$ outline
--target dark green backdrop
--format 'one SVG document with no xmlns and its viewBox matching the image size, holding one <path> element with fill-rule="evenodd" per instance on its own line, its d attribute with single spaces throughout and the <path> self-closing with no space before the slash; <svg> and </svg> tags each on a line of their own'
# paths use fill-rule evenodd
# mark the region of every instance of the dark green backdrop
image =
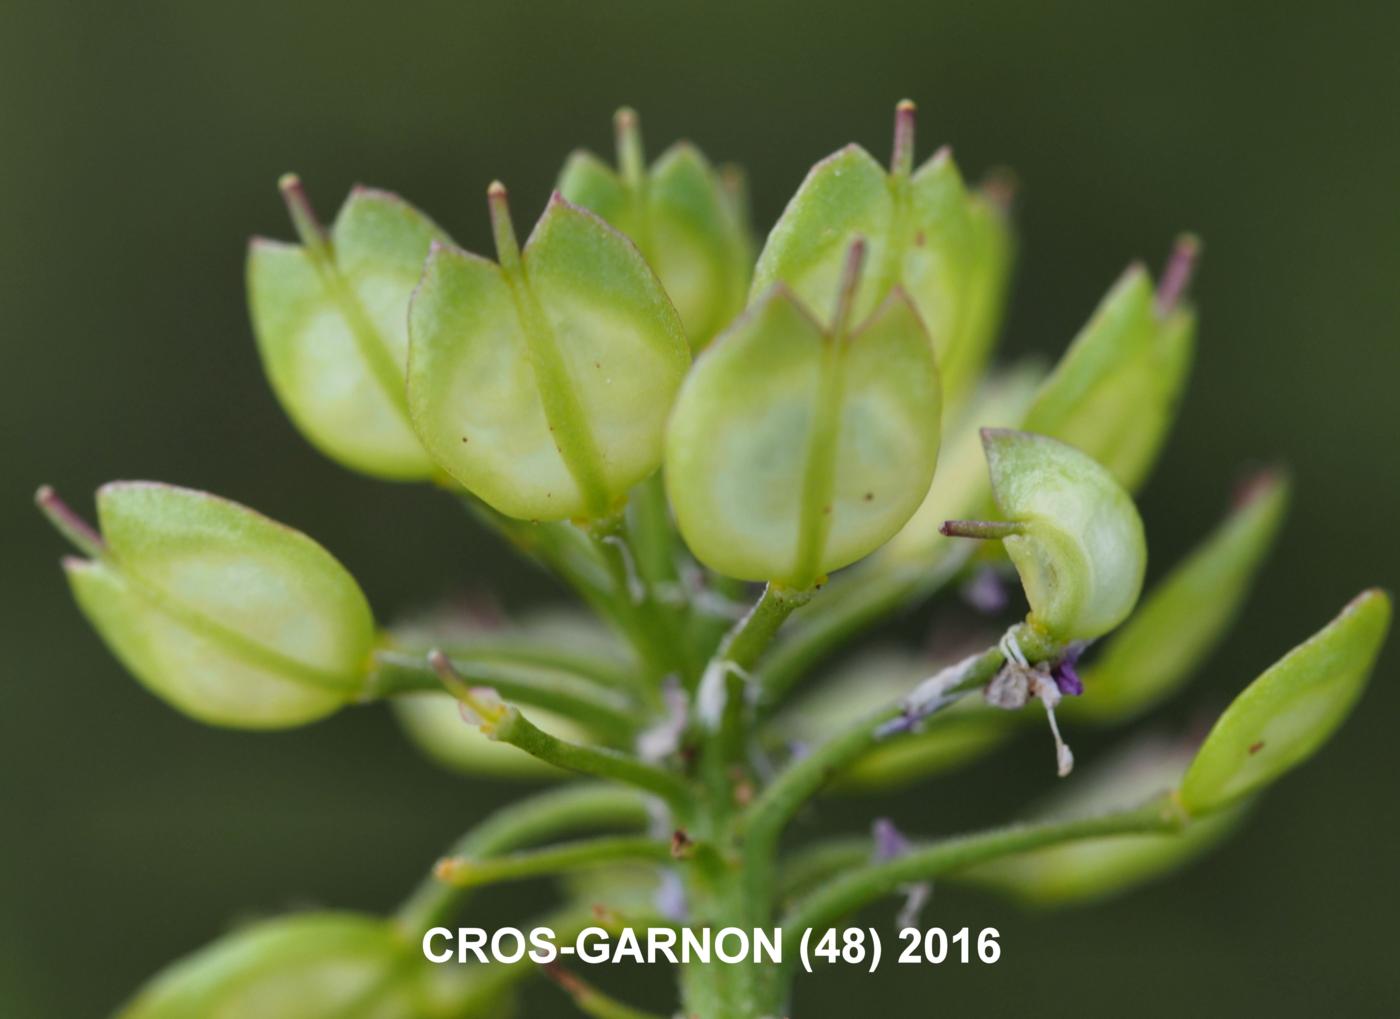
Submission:
<svg viewBox="0 0 1400 1019">
<path fill-rule="evenodd" d="M 439 775 L 404 746 L 384 712 L 356 711 L 305 731 L 267 736 L 208 731 L 175 715 L 125 678 L 72 608 L 55 562 L 63 548 L 28 504 L 34 486 L 50 480 L 89 509 L 89 490 L 112 477 L 160 478 L 225 493 L 313 533 L 351 565 L 383 617 L 457 591 L 496 587 L 512 605 L 555 595 L 429 491 L 361 481 L 320 458 L 292 431 L 263 384 L 246 323 L 240 273 L 247 234 L 289 234 L 273 183 L 282 170 L 299 169 L 325 213 L 356 180 L 401 190 L 473 248 L 486 244 L 483 187 L 497 175 L 511 184 L 524 223 L 542 203 L 561 159 L 573 145 L 608 146 L 611 109 L 637 104 L 654 151 L 680 134 L 750 167 L 759 223 L 770 223 L 811 162 L 853 137 L 884 154 L 892 103 L 907 94 L 921 103 L 923 151 L 950 140 L 970 174 L 1002 161 L 1021 175 L 1022 255 L 1009 348 L 1057 353 L 1117 271 L 1133 256 L 1158 260 L 1182 227 L 1204 236 L 1202 351 L 1180 429 L 1143 501 L 1158 570 L 1215 519 L 1242 464 L 1279 457 L 1294 467 L 1300 493 L 1280 550 L 1235 638 L 1170 712 L 1181 722 L 1213 707 L 1367 584 L 1400 582 L 1397 374 L 1400 369 L 1400 145 L 1395 4 L 1164 3 L 692 3 L 25 3 L 8 0 L 0 12 L 0 292 L 3 296 L 3 707 L 0 711 L 0 1014 L 27 1018 L 103 1015 L 147 973 L 246 914 L 310 902 L 387 909 L 452 835 L 510 791 Z M 1321 758 L 1270 794 L 1239 839 L 1179 878 L 1094 910 L 1030 915 L 952 888 L 936 892 L 930 922 L 1000 926 L 1006 952 L 999 966 L 806 980 L 798 991 L 801 1017 L 845 1016 L 872 1007 L 963 1015 L 1397 1014 L 1398 662 L 1392 645 L 1358 714 Z M 854 829 L 886 810 L 917 831 L 944 832 L 993 820 L 1053 783 L 1041 733 L 1008 756 L 899 800 L 831 806 Z M 554 1015 L 560 999 L 541 991 L 531 1014 Z"/>
</svg>

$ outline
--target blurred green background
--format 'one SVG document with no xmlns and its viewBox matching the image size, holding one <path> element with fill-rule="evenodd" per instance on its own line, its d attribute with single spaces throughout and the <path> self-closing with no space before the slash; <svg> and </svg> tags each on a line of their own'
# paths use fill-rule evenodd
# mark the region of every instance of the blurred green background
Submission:
<svg viewBox="0 0 1400 1019">
<path fill-rule="evenodd" d="M 354 570 L 383 618 L 458 593 L 496 589 L 510 606 L 559 595 L 428 490 L 362 481 L 317 456 L 282 417 L 261 377 L 242 304 L 243 243 L 250 233 L 290 234 L 273 183 L 281 171 L 300 170 L 326 216 L 357 180 L 400 190 L 472 248 L 487 244 L 483 189 L 497 175 L 511 185 L 522 225 L 534 216 L 569 148 L 610 146 L 609 113 L 622 102 L 639 106 L 653 153 L 680 135 L 750 168 L 757 221 L 766 228 L 813 161 L 854 137 L 884 156 L 894 100 L 919 100 L 923 154 L 950 140 L 970 177 L 1003 162 L 1019 173 L 1022 252 L 1008 350 L 1057 353 L 1128 259 L 1159 261 L 1180 228 L 1204 236 L 1202 348 L 1181 425 L 1142 503 L 1158 571 L 1216 519 L 1244 465 L 1278 459 L 1293 466 L 1300 491 L 1283 542 L 1233 640 L 1166 716 L 1179 725 L 1201 717 L 1368 583 L 1399 583 L 1400 281 L 1400 7 L 1394 4 L 1162 3 L 497 3 L 9 3 L 0 4 L 0 292 L 4 307 L 3 552 L 4 706 L 0 713 L 0 1015 L 26 1018 L 101 1016 L 154 969 L 249 914 L 309 903 L 389 909 L 453 835 L 512 790 L 442 775 L 416 757 L 381 710 L 353 711 L 302 732 L 262 736 L 206 730 L 175 715 L 125 677 L 72 608 L 55 561 L 64 549 L 28 502 L 37 483 L 52 481 L 88 512 L 90 490 L 111 477 L 155 478 L 216 490 L 315 534 Z M 1269 795 L 1239 838 L 1180 877 L 1096 909 L 1030 915 L 966 891 L 938 889 L 927 922 L 1001 928 L 1005 955 L 996 967 L 905 969 L 803 980 L 795 1013 L 832 1017 L 880 1007 L 964 1015 L 1400 1014 L 1396 937 L 1400 693 L 1394 640 L 1358 714 L 1324 755 Z M 1054 783 L 1039 731 L 1005 756 L 910 795 L 829 806 L 851 831 L 888 812 L 910 829 L 937 834 L 998 820 Z M 559 1015 L 561 999 L 546 989 L 533 996 L 530 1015 Z M 1076 734 L 1079 757 L 1091 760 L 1104 741 Z"/>
</svg>

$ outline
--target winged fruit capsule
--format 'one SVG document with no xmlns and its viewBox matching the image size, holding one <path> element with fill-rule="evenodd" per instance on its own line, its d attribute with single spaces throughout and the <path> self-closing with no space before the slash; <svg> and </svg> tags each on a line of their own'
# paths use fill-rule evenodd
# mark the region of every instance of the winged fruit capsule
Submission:
<svg viewBox="0 0 1400 1019">
<path fill-rule="evenodd" d="M 289 174 L 279 184 L 302 243 L 288 244 L 256 237 L 250 244 L 246 271 L 250 312 L 261 358 L 277 397 L 302 433 L 325 454 L 352 469 L 390 480 L 421 480 L 433 474 L 433 465 L 414 433 L 409 419 L 404 380 L 408 346 L 407 309 L 431 244 L 448 241 L 445 233 L 414 207 L 389 192 L 363 188 L 353 189 L 328 232 L 317 221 L 299 179 Z"/>
<path fill-rule="evenodd" d="M 410 351 L 408 395 L 413 422 L 425 447 L 443 470 L 502 514 L 520 519 L 597 521 L 618 513 L 630 487 L 650 474 L 661 464 L 664 424 L 691 359 L 681 322 L 657 279 L 632 243 L 602 220 L 555 194 L 522 251 L 516 240 L 503 185 L 493 183 L 488 192 L 499 263 L 441 244 L 432 250 L 409 312 Z"/>
<path fill-rule="evenodd" d="M 968 191 L 947 148 L 914 169 L 915 106 L 907 100 L 897 105 L 891 169 L 887 171 L 864 149 L 853 143 L 813 166 L 769 236 L 758 258 L 751 293 L 758 296 L 780 281 L 810 307 L 823 310 L 833 306 L 845 251 L 857 236 L 867 240 L 870 267 L 853 302 L 852 320 L 863 321 L 896 283 L 902 287 L 933 338 L 947 406 L 958 406 L 980 376 L 995 334 L 1011 262 L 1012 244 L 998 188 L 985 193 Z"/>
<path fill-rule="evenodd" d="M 983 429 L 982 437 L 994 498 L 1006 521 L 990 522 L 949 520 L 942 527 L 949 536 L 1000 539 L 1018 573 L 1030 605 L 1029 623 L 1059 643 L 1097 638 L 1117 625 L 1132 611 L 1141 589 L 1147 557 L 1142 521 L 1130 497 L 1106 469 L 1078 449 L 1044 436 L 1006 429 Z"/>
<path fill-rule="evenodd" d="M 153 693 L 188 715 L 215 725 L 255 729 L 285 728 L 326 716 L 360 695 L 375 639 L 374 621 L 364 595 L 346 569 L 315 541 L 238 504 L 202 492 L 148 482 L 114 482 L 98 490 L 99 535 L 44 488 L 37 501 L 56 526 L 90 557 L 65 559 L 64 567 L 78 605 L 120 661 Z"/>
<path fill-rule="evenodd" d="M 745 210 L 723 178 L 699 150 L 687 142 L 676 143 L 648 167 L 645 162 L 636 112 L 623 108 L 616 115 L 618 170 L 613 169 L 592 153 L 580 150 L 568 158 L 557 187 L 565 198 L 594 212 L 633 240 L 657 274 L 678 311 L 694 350 L 702 349 L 744 307 L 752 262 L 752 243 Z"/>
<path fill-rule="evenodd" d="M 788 289 L 776 286 L 706 350 L 685 382 L 668 429 L 665 480 L 679 529 L 696 557 L 721 574 L 742 579 L 774 581 L 793 590 L 808 590 L 830 571 L 862 558 L 893 535 L 916 509 L 932 478 L 938 450 L 941 398 L 932 345 L 910 300 L 897 288 L 860 324 L 852 317 L 865 246 L 852 244 L 832 326 L 823 328 Z"/>
<path fill-rule="evenodd" d="M 1057 438 L 1084 451 L 1106 467 L 1131 492 L 1143 483 L 1172 425 L 1194 353 L 1195 313 L 1183 300 L 1200 250 L 1196 239 L 1188 235 L 1179 240 L 1157 287 L 1141 264 L 1130 267 L 1109 292 L 1038 391 L 1020 426 L 1025 430 Z"/>
</svg>

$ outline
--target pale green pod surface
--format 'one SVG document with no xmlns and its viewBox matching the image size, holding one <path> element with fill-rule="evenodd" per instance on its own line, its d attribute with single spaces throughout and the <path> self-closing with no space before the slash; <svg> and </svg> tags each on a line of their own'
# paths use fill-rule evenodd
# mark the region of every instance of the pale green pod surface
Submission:
<svg viewBox="0 0 1400 1019">
<path fill-rule="evenodd" d="M 279 401 L 304 435 L 326 455 L 355 470 L 392 480 L 423 479 L 433 474 L 433 465 L 411 428 L 404 392 L 408 304 L 431 244 L 448 241 L 446 235 L 423 214 L 393 194 L 357 187 L 341 208 L 327 236 L 308 216 L 297 221 L 307 234 L 304 246 L 254 238 L 248 254 L 247 283 L 251 317 L 263 363 Z M 293 180 L 288 201 L 305 201 Z"/>
<path fill-rule="evenodd" d="M 931 344 L 909 302 L 897 290 L 854 335 L 832 337 L 815 322 L 789 292 L 780 288 L 767 295 L 703 354 L 685 383 L 669 426 L 665 478 L 679 528 L 697 558 L 720 573 L 747 580 L 771 580 L 798 589 L 808 588 L 830 571 L 853 562 L 878 547 L 904 524 L 926 491 L 936 462 L 941 399 Z"/>
<path fill-rule="evenodd" d="M 571 156 L 560 178 L 559 189 L 566 199 L 591 210 L 631 238 L 655 271 L 680 316 L 693 349 L 700 350 L 744 307 L 752 258 L 747 225 L 728 196 L 718 173 L 693 145 L 678 142 L 643 173 L 638 165 L 636 180 L 627 180 L 592 154 L 581 152 Z"/>
<path fill-rule="evenodd" d="M 1025 902 L 1041 905 L 1061 905 L 1099 900 L 1170 874 L 1215 846 L 1237 826 L 1247 809 L 1245 804 L 1212 817 L 1194 821 L 1180 831 L 1163 834 L 1124 835 L 1080 840 L 1023 853 L 965 869 L 949 878 L 993 888 Z M 1190 746 L 1153 739 L 1139 742 L 1076 776 L 1074 784 L 1031 814 L 1034 821 L 1065 820 L 1135 807 L 1176 784 L 1190 757 Z"/>
<path fill-rule="evenodd" d="M 930 564 L 956 542 L 939 531 L 945 520 L 983 516 L 990 510 L 992 499 L 980 432 L 984 428 L 1014 427 L 1020 420 L 1044 374 L 1036 365 L 1020 365 L 987 380 L 963 409 L 955 426 L 944 431 L 936 472 L 926 497 L 905 526 L 877 553 L 881 565 Z"/>
<path fill-rule="evenodd" d="M 1180 789 L 1181 804 L 1194 815 L 1214 812 L 1271 783 L 1315 753 L 1344 721 L 1363 691 L 1390 625 L 1391 603 L 1387 593 L 1373 589 L 1358 595 L 1332 622 L 1270 667 L 1240 694 L 1217 721 L 1189 767 Z"/>
<path fill-rule="evenodd" d="M 880 276 L 879 269 L 899 260 L 890 254 L 895 209 L 888 172 L 862 147 L 851 144 L 814 165 L 770 233 L 757 260 L 750 295 L 756 300 L 780 282 L 825 320 L 837 302 L 847 250 L 856 238 L 865 239 L 869 270 L 860 283 L 850 314 L 856 322 L 868 315 L 895 279 Z"/>
<path fill-rule="evenodd" d="M 1043 436 L 1010 430 L 986 429 L 982 433 L 994 497 L 1003 517 L 1021 527 L 1003 539 L 1003 545 L 1017 570 L 1031 608 L 1029 621 L 1060 641 L 1095 638 L 1112 629 L 1132 611 L 1141 589 L 1146 562 L 1146 546 L 1142 523 L 1132 499 L 1102 466 L 1075 448 Z"/>
<path fill-rule="evenodd" d="M 313 913 L 260 922 L 238 931 L 169 966 L 149 982 L 118 1015 L 118 1019 L 333 1019 L 350 1014 L 369 1019 L 445 1019 L 463 1015 L 453 1004 L 464 996 L 470 977 L 468 968 L 451 965 L 432 968 L 418 954 L 418 947 L 385 920 L 349 913 Z"/>
<path fill-rule="evenodd" d="M 504 235 L 503 266 L 451 248 L 439 247 L 431 255 L 410 310 L 409 401 L 417 433 L 436 462 L 466 488 L 508 517 L 537 520 L 598 519 L 617 511 L 629 488 L 660 465 L 665 421 L 690 359 L 682 326 L 662 288 L 633 245 L 603 221 L 555 196 L 522 252 L 515 251 L 513 233 Z M 499 238 L 505 190 L 493 191 Z"/>
<path fill-rule="evenodd" d="M 967 698 L 928 719 L 922 732 L 883 741 L 834 779 L 831 788 L 839 793 L 901 787 L 969 763 L 1002 744 L 1016 729 L 1016 716 L 988 705 L 980 698 Z M 901 699 L 937 669 L 927 659 L 889 650 L 877 650 L 858 657 L 778 715 L 771 724 L 770 738 L 780 744 L 816 745 L 849 728 L 853 721 Z"/>
<path fill-rule="evenodd" d="M 393 710 L 409 739 L 432 760 L 451 770 L 469 774 L 484 774 L 526 779 L 559 779 L 567 777 L 566 773 L 508 744 L 491 740 L 476 727 L 463 722 L 458 701 L 446 693 L 416 693 L 393 698 Z M 575 742 L 592 742 L 596 738 L 590 731 L 559 715 L 532 707 L 526 710 L 529 719 L 557 737 Z"/>
<path fill-rule="evenodd" d="M 1285 477 L 1271 473 L 1253 482 L 1244 500 L 1205 542 L 1146 595 L 1137 611 L 1111 638 L 1089 666 L 1081 668 L 1086 696 L 1064 700 L 1060 708 L 1066 717 L 1110 724 L 1138 716 L 1176 690 L 1216 645 L 1236 615 L 1278 531 L 1287 507 L 1289 485 Z"/>
<path fill-rule="evenodd" d="M 186 714 L 215 725 L 258 729 L 295 726 L 329 714 L 356 697 L 364 680 L 375 635 L 369 605 L 351 576 L 327 551 L 306 536 L 239 505 L 204 493 L 154 483 L 120 482 L 102 487 L 97 500 L 105 549 L 95 559 L 66 559 L 65 567 L 78 604 L 119 659 L 150 690 Z"/>
<path fill-rule="evenodd" d="M 1051 436 L 1079 448 L 1108 468 L 1125 488 L 1133 491 L 1145 480 L 1172 425 L 1194 353 L 1195 316 L 1189 308 L 1162 308 L 1147 271 L 1138 265 L 1129 269 L 1108 293 L 1037 394 L 1021 425 L 1025 430 Z"/>
<path fill-rule="evenodd" d="M 853 314 L 857 321 L 869 313 L 895 284 L 904 287 L 934 342 L 947 406 L 956 407 L 972 391 L 985 363 L 997 327 L 1012 257 L 1011 239 L 1004 213 L 984 195 L 970 195 L 949 152 L 943 149 L 913 172 L 913 105 L 903 102 L 897 110 L 894 168 L 887 172 L 865 149 L 851 144 L 813 167 L 770 234 L 758 258 L 750 295 L 757 296 L 779 281 L 793 289 L 808 306 L 823 311 L 835 303 L 845 250 L 857 236 L 868 243 L 870 268 L 855 298 Z"/>
</svg>

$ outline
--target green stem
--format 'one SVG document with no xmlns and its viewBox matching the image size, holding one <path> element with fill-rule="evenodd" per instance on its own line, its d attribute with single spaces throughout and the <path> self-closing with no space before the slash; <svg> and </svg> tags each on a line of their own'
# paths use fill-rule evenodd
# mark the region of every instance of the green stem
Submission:
<svg viewBox="0 0 1400 1019">
<path fill-rule="evenodd" d="M 551 790 L 515 803 L 495 813 L 457 840 L 446 855 L 482 858 L 509 851 L 566 833 L 597 828 L 621 827 L 642 828 L 650 822 L 647 797 L 635 790 L 606 783 L 582 783 Z M 399 925 L 413 938 L 442 923 L 466 898 L 468 890 L 448 885 L 429 875 L 398 911 Z"/>
<path fill-rule="evenodd" d="M 576 528 L 566 523 L 540 523 L 507 517 L 469 493 L 453 489 L 464 508 L 481 523 L 501 536 L 520 552 L 540 562 L 571 586 L 590 604 L 609 595 L 609 578 L 603 565 L 598 559 L 586 536 Z"/>
<path fill-rule="evenodd" d="M 637 652 L 649 666 L 655 679 L 672 673 L 687 679 L 691 670 L 685 651 L 685 641 L 677 621 L 657 599 L 651 586 L 641 572 L 624 516 L 620 515 L 589 529 L 597 555 L 605 565 L 611 578 L 614 603 L 619 606 L 619 620 Z"/>
<path fill-rule="evenodd" d="M 727 786 L 724 768 L 742 754 L 748 699 L 746 689 L 749 673 L 772 642 L 778 631 L 793 612 L 811 600 L 814 591 L 795 591 L 770 583 L 750 611 L 734 625 L 721 641 L 705 671 L 699 694 L 701 722 L 714 725 L 714 718 L 706 720 L 706 712 L 715 710 L 713 705 L 706 705 L 722 691 L 723 701 L 715 736 L 709 743 L 707 772 L 718 790 Z"/>
<path fill-rule="evenodd" d="M 857 633 L 906 606 L 932 596 L 958 574 L 971 551 L 962 548 L 931 566 L 889 568 L 878 571 L 862 570 L 832 580 L 818 605 L 804 615 L 803 625 L 772 649 L 757 677 L 762 690 L 761 712 L 770 711 L 826 656 Z"/>
<path fill-rule="evenodd" d="M 673 855 L 670 843 L 643 836 L 614 836 L 581 840 L 503 855 L 483 857 L 455 856 L 442 859 L 434 871 L 438 879 L 448 884 L 464 888 L 544 876 L 607 863 L 628 862 L 671 862 Z"/>
<path fill-rule="evenodd" d="M 612 779 L 655 794 L 672 806 L 678 820 L 689 815 L 693 804 L 693 792 L 689 784 L 680 776 L 618 752 L 562 740 L 541 730 L 514 708 L 509 708 L 501 720 L 486 727 L 489 737 L 514 746 L 538 759 L 564 769 L 601 778 Z"/>
<path fill-rule="evenodd" d="M 502 664 L 514 667 L 547 669 L 587 680 L 596 686 L 612 690 L 629 688 L 635 684 L 635 667 L 625 665 L 621 657 L 543 642 L 533 633 L 505 630 L 500 633 L 427 643 L 413 640 L 400 640 L 395 634 L 386 634 L 386 641 L 394 648 L 424 654 L 432 647 L 439 647 L 456 663 Z"/>
<path fill-rule="evenodd" d="M 912 882 L 927 880 L 957 869 L 1012 854 L 1070 841 L 1107 836 L 1175 832 L 1188 823 L 1185 816 L 1169 794 L 1135 809 L 1093 817 L 1057 822 L 1017 825 L 982 833 L 946 839 L 911 851 L 892 860 L 870 864 L 847 872 L 801 900 L 783 919 L 784 942 L 799 938 L 802 931 L 825 929 L 844 916 Z M 792 965 L 785 951 L 785 965 Z"/>
<path fill-rule="evenodd" d="M 559 671 L 546 671 L 538 666 L 522 667 L 499 661 L 482 662 L 453 657 L 452 667 L 469 687 L 489 687 L 505 699 L 537 707 L 570 717 L 618 742 L 625 742 L 634 735 L 638 724 L 638 708 L 633 700 L 617 691 L 601 688 L 587 680 Z M 365 699 L 375 699 L 408 693 L 443 690 L 440 675 L 423 658 L 385 651 L 376 654 L 365 693 Z"/>
<path fill-rule="evenodd" d="M 900 718 L 906 711 L 903 699 L 864 716 L 859 721 L 831 737 L 785 769 L 750 806 L 745 818 L 749 846 L 772 848 L 781 830 L 802 805 L 833 777 L 880 741 L 882 726 Z M 1005 662 L 1002 650 L 994 646 L 964 664 L 957 682 L 943 691 L 944 706 L 956 697 L 981 687 L 990 680 Z"/>
<path fill-rule="evenodd" d="M 867 862 L 872 855 L 872 841 L 868 836 L 839 838 L 822 841 L 803 848 L 784 858 L 779 865 L 779 882 L 775 892 L 778 901 L 786 901 L 819 885 L 837 874 Z"/>
</svg>

